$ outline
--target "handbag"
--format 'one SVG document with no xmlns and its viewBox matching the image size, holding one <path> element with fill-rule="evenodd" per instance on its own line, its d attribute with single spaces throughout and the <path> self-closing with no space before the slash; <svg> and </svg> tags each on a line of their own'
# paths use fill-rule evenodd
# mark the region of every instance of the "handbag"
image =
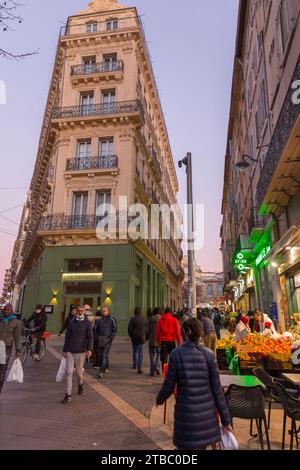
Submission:
<svg viewBox="0 0 300 470">
<path fill-rule="evenodd" d="M 221 436 L 220 445 L 221 450 L 238 450 L 239 448 L 238 443 L 234 435 L 231 431 L 225 431 L 224 427 L 220 424 L 220 432 Z"/>
</svg>

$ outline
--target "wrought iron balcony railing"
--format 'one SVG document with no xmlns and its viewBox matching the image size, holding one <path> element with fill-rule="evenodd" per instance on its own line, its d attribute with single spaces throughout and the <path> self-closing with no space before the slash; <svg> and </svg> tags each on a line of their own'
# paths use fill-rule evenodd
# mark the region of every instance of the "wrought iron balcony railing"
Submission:
<svg viewBox="0 0 300 470">
<path fill-rule="evenodd" d="M 141 104 L 139 100 L 133 100 L 129 101 L 126 101 L 107 103 L 88 105 L 55 108 L 52 115 L 52 119 L 59 119 L 70 118 L 108 115 L 117 114 L 126 114 L 136 112 L 140 112 L 143 119 L 143 109 Z"/>
<path fill-rule="evenodd" d="M 257 200 L 260 208 L 263 203 L 274 175 L 284 149 L 297 119 L 300 113 L 300 104 L 295 104 L 292 99 L 293 89 L 290 85 L 282 109 L 275 128 L 268 151 L 266 156 L 257 187 Z M 299 78 L 300 74 L 300 55 L 291 82 L 291 84 Z"/>
<path fill-rule="evenodd" d="M 96 229 L 99 223 L 105 218 L 111 227 L 120 228 L 126 229 L 127 225 L 136 217 L 129 216 L 125 213 L 123 214 L 119 213 L 113 214 L 106 214 L 102 216 L 93 214 L 85 215 L 71 215 L 53 214 L 46 216 L 42 217 L 39 222 L 38 231 L 54 231 L 83 229 Z"/>
<path fill-rule="evenodd" d="M 117 61 L 108 62 L 104 62 L 92 64 L 87 64 L 75 65 L 71 67 L 71 74 L 72 76 L 81 75 L 87 75 L 92 74 L 112 72 L 123 71 L 124 67 L 123 61 L 121 60 L 115 60 Z"/>
<path fill-rule="evenodd" d="M 67 171 L 97 169 L 102 169 L 117 168 L 118 164 L 118 158 L 114 154 L 110 156 L 105 156 L 89 157 L 70 159 L 67 160 L 66 169 Z"/>
</svg>

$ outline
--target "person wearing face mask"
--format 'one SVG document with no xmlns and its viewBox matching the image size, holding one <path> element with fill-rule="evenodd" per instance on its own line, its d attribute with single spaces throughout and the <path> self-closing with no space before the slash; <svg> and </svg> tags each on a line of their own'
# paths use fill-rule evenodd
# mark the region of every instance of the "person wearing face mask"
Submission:
<svg viewBox="0 0 300 470">
<path fill-rule="evenodd" d="M 39 359 L 39 358 L 41 343 L 42 338 L 46 330 L 47 320 L 47 315 L 42 305 L 38 303 L 35 310 L 32 315 L 27 321 L 28 326 L 32 321 L 34 326 L 33 329 L 33 333 L 34 333 L 36 337 L 36 341 L 34 359 Z"/>
<path fill-rule="evenodd" d="M 0 340 L 3 351 L 4 348 L 4 358 L 2 358 L 0 365 L 0 396 L 4 383 L 9 361 L 13 350 L 13 346 L 15 346 L 16 358 L 20 358 L 21 346 L 21 323 L 17 319 L 11 304 L 7 304 L 4 308 L 2 313 L 0 313 Z"/>
<path fill-rule="evenodd" d="M 76 373 L 78 377 L 78 395 L 82 395 L 83 391 L 83 370 L 85 358 L 91 358 L 93 347 L 93 331 L 92 324 L 87 318 L 83 307 L 79 307 L 77 315 L 70 323 L 66 331 L 64 347 L 63 348 L 63 355 L 66 359 L 67 391 L 66 395 L 62 401 L 63 404 L 67 404 L 71 401 L 72 391 L 72 383 L 74 368 L 74 364 L 76 369 Z"/>
</svg>

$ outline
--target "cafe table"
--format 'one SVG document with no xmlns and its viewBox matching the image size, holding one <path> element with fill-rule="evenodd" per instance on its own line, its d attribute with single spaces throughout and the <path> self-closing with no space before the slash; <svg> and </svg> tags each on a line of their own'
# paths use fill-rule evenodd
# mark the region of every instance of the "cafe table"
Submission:
<svg viewBox="0 0 300 470">
<path fill-rule="evenodd" d="M 236 385 L 244 387 L 249 387 L 260 386 L 264 389 L 266 388 L 264 384 L 256 377 L 251 375 L 238 375 L 220 374 L 220 380 L 222 388 L 225 389 L 229 388 L 230 385 Z"/>
</svg>

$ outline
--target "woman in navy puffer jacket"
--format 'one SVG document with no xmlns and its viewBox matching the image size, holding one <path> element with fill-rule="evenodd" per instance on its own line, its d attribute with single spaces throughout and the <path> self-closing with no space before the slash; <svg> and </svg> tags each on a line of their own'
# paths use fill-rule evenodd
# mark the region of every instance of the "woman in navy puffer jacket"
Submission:
<svg viewBox="0 0 300 470">
<path fill-rule="evenodd" d="M 161 390 L 156 399 L 157 405 L 161 405 L 171 396 L 177 384 L 173 441 L 178 450 L 199 450 L 204 449 L 209 445 L 214 445 L 220 441 L 220 432 L 217 414 L 218 412 L 224 429 L 232 431 L 230 424 L 230 416 L 222 388 L 220 383 L 219 372 L 215 356 L 210 350 L 198 343 L 203 333 L 202 327 L 199 321 L 193 318 L 185 322 L 182 329 L 187 341 L 180 347 L 175 349 L 170 356 L 167 376 Z"/>
</svg>

